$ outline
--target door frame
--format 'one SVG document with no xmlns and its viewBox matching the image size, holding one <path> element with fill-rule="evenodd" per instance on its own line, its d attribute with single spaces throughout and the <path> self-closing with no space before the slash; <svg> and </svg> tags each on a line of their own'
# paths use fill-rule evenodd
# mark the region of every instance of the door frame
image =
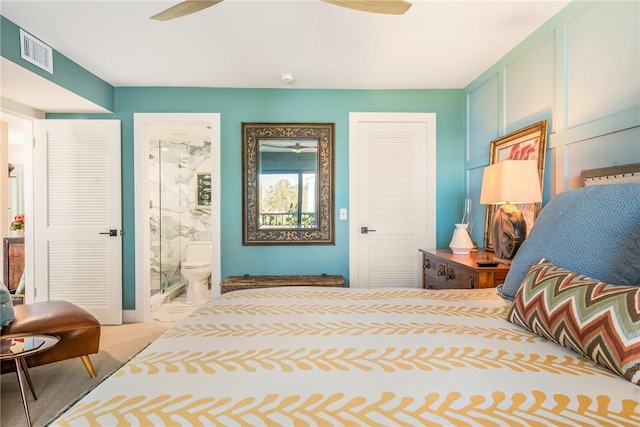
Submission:
<svg viewBox="0 0 640 427">
<path fill-rule="evenodd" d="M 34 195 L 33 188 L 33 141 L 34 137 L 33 132 L 33 124 L 35 120 L 45 119 L 45 113 L 2 98 L 2 111 L 9 114 L 19 117 L 23 120 L 24 162 L 24 174 L 23 191 L 24 213 L 26 218 L 34 219 L 34 214 L 33 199 Z M 29 228 L 24 237 L 24 256 L 25 298 L 24 303 L 32 303 L 36 301 L 35 283 L 33 279 L 35 272 L 34 256 L 35 238 L 33 223 Z"/>
<path fill-rule="evenodd" d="M 350 287 L 361 287 L 359 280 L 359 247 L 358 243 L 360 231 L 359 216 L 359 207 L 360 199 L 358 189 L 359 165 L 359 123 L 425 123 L 427 127 L 427 166 L 426 198 L 434 202 L 427 205 L 426 222 L 426 230 L 434 230 L 425 245 L 432 248 L 436 246 L 436 133 L 436 113 L 392 113 L 382 112 L 374 113 L 350 112 L 349 117 L 349 207 L 351 220 L 349 226 L 349 281 Z M 420 256 L 416 252 L 416 257 Z"/>
<path fill-rule="evenodd" d="M 136 256 L 135 271 L 135 310 L 123 310 L 123 322 L 147 322 L 152 320 L 150 300 L 150 253 L 149 244 L 150 240 L 148 208 L 149 204 L 148 179 L 148 164 L 147 160 L 148 140 L 145 136 L 146 124 L 159 123 L 210 123 L 212 132 L 211 149 L 212 192 L 211 223 L 212 258 L 211 263 L 212 270 L 211 279 L 212 283 L 220 283 L 221 269 L 220 234 L 220 193 L 221 189 L 220 180 L 220 113 L 134 113 L 134 170 L 135 218 L 135 252 Z M 218 288 L 213 286 L 212 293 Z"/>
</svg>

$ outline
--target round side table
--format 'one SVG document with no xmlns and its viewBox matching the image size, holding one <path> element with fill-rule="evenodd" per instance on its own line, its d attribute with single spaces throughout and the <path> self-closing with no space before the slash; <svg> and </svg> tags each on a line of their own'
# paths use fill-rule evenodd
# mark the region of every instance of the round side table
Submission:
<svg viewBox="0 0 640 427">
<path fill-rule="evenodd" d="M 60 338 L 57 336 L 38 334 L 18 334 L 16 335 L 9 335 L 0 337 L 0 360 L 15 360 L 16 372 L 20 389 L 21 396 L 28 426 L 31 427 L 31 423 L 21 370 L 23 371 L 34 399 L 37 400 L 36 394 L 32 383 L 25 358 L 29 356 L 49 350 L 59 342 Z"/>
</svg>

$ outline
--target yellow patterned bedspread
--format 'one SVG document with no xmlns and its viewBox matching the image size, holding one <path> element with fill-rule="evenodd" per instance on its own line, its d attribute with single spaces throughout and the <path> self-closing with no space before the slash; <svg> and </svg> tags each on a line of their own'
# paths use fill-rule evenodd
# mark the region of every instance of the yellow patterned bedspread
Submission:
<svg viewBox="0 0 640 427">
<path fill-rule="evenodd" d="M 415 289 L 356 289 L 300 287 L 245 290 L 227 293 L 210 301 L 167 332 L 51 424 L 57 426 L 171 426 L 175 425 L 290 426 L 514 426 L 551 425 L 640 426 L 640 388 L 574 353 L 516 327 L 505 320 L 507 306 L 493 289 L 435 291 Z"/>
</svg>

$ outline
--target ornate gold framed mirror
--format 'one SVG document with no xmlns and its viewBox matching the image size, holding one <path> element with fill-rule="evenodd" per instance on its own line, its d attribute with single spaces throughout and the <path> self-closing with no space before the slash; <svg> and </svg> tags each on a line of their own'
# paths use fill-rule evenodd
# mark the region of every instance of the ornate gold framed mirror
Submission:
<svg viewBox="0 0 640 427">
<path fill-rule="evenodd" d="M 242 123 L 243 245 L 334 245 L 334 145 L 335 123 Z"/>
</svg>

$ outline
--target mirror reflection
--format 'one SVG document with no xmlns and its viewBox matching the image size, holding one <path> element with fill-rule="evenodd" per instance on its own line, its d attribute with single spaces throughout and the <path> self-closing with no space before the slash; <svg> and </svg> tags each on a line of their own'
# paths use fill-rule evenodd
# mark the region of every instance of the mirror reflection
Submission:
<svg viewBox="0 0 640 427">
<path fill-rule="evenodd" d="M 333 199 L 334 195 L 333 168 L 334 123 L 290 124 L 242 123 L 243 181 L 243 245 L 301 244 L 334 244 L 333 217 Z"/>
<path fill-rule="evenodd" d="M 317 140 L 294 140 L 259 140 L 260 164 L 259 183 L 259 220 L 258 225 L 259 229 L 280 228 L 312 228 L 317 227 L 316 184 L 317 162 Z"/>
</svg>

